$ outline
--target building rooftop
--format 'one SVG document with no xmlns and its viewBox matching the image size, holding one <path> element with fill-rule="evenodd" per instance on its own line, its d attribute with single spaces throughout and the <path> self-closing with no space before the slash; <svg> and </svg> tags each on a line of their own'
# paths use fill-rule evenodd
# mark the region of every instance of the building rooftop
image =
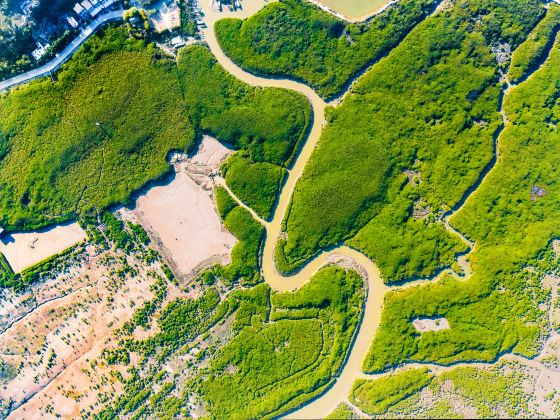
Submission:
<svg viewBox="0 0 560 420">
<path fill-rule="evenodd" d="M 75 13 L 79 14 L 85 9 L 78 3 L 76 3 L 73 9 Z"/>
</svg>

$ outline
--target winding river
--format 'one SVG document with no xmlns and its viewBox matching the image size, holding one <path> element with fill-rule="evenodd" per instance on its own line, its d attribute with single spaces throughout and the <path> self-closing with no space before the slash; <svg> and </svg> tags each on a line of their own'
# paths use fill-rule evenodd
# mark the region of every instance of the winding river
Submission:
<svg viewBox="0 0 560 420">
<path fill-rule="evenodd" d="M 316 271 L 331 261 L 333 256 L 341 256 L 349 258 L 362 268 L 367 285 L 367 294 L 362 320 L 345 364 L 334 384 L 323 395 L 289 414 L 288 418 L 322 418 L 331 412 L 340 402 L 345 401 L 351 390 L 355 379 L 362 375 L 362 364 L 369 349 L 380 322 L 385 292 L 391 288 L 384 284 L 377 266 L 365 255 L 351 248 L 344 246 L 319 254 L 293 276 L 283 276 L 276 269 L 274 259 L 274 248 L 281 231 L 281 225 L 289 205 L 296 183 L 316 146 L 325 122 L 324 112 L 327 105 L 336 105 L 326 103 L 317 93 L 308 86 L 292 80 L 258 77 L 243 70 L 224 54 L 215 36 L 214 25 L 217 20 L 228 17 L 243 18 L 251 16 L 267 4 L 261 0 L 243 0 L 243 10 L 232 12 L 225 10 L 221 12 L 212 7 L 211 0 L 205 0 L 198 3 L 204 13 L 204 20 L 207 26 L 203 32 L 206 42 L 222 67 L 239 79 L 254 86 L 283 88 L 296 91 L 306 96 L 312 106 L 313 114 L 312 129 L 289 173 L 271 221 L 267 222 L 261 219 L 249 208 L 237 199 L 238 203 L 249 210 L 253 216 L 261 222 L 267 230 L 262 259 L 262 270 L 265 281 L 275 291 L 287 291 L 298 289 L 308 281 Z M 414 281 L 411 285 L 419 284 Z"/>
</svg>

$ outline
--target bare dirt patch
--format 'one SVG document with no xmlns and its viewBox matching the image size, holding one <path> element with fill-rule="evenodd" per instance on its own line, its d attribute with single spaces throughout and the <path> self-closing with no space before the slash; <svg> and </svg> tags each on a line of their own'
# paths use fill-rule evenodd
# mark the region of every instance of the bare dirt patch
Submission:
<svg viewBox="0 0 560 420">
<path fill-rule="evenodd" d="M 421 333 L 428 332 L 434 332 L 447 329 L 451 329 L 448 320 L 445 318 L 427 318 L 425 319 L 416 319 L 412 321 L 412 323 L 416 330 Z"/>
<path fill-rule="evenodd" d="M 21 295 L 6 291 L 0 298 L 0 307 L 7 306 L 16 309 L 13 314 L 3 314 L 0 323 L 0 364 L 5 374 L 0 377 L 0 417 L 5 418 L 32 418 L 61 416 L 65 418 L 76 418 L 88 411 L 98 411 L 104 395 L 112 396 L 121 392 L 121 384 L 110 374 L 110 370 L 126 371 L 120 366 L 107 366 L 100 356 L 104 349 L 111 346 L 116 339 L 114 332 L 130 319 L 137 308 L 154 295 L 149 288 L 156 280 L 152 272 L 157 272 L 163 277 L 158 263 L 148 266 L 135 255 L 124 256 L 121 251 L 102 251 L 89 245 L 87 249 L 65 272 L 55 274 L 44 282 L 33 286 Z M 117 275 L 123 264 L 137 269 L 133 275 Z"/>
<path fill-rule="evenodd" d="M 37 231 L 12 233 L 3 236 L 0 242 L 0 251 L 6 258 L 14 272 L 18 273 L 27 268 L 36 264 L 45 259 L 57 254 L 86 239 L 87 235 L 78 223 L 76 222 L 51 227 Z"/>
<path fill-rule="evenodd" d="M 148 233 L 154 242 L 173 268 L 185 277 L 190 277 L 206 266 L 216 262 L 228 264 L 231 248 L 236 244 L 236 239 L 222 224 L 216 210 L 213 195 L 214 184 L 213 177 L 217 174 L 220 163 L 231 151 L 212 138 L 205 136 L 197 152 L 191 157 L 176 154 L 171 158 L 176 173 L 173 179 L 166 185 L 153 187 L 139 196 L 132 214 Z"/>
</svg>

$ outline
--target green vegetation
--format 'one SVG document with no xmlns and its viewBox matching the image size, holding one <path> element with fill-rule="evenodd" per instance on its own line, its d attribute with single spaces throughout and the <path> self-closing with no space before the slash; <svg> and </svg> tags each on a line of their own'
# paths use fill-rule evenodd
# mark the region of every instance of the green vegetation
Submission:
<svg viewBox="0 0 560 420">
<path fill-rule="evenodd" d="M 296 407 L 304 401 L 321 392 L 330 383 L 340 367 L 356 327 L 362 306 L 363 292 L 361 280 L 355 272 L 347 272 L 335 267 L 329 267 L 322 270 L 311 279 L 309 283 L 296 292 L 272 294 L 270 320 L 252 317 L 250 326 L 244 327 L 237 336 L 218 351 L 210 365 L 200 388 L 200 392 L 212 417 L 223 418 L 269 418 Z M 235 389 L 235 394 L 229 391 Z"/>
<path fill-rule="evenodd" d="M 491 418 L 502 417 L 504 412 L 509 418 L 526 417 L 529 410 L 530 393 L 524 392 L 524 375 L 516 364 L 500 364 L 490 369 L 479 369 L 472 367 L 461 367 L 442 374 L 437 378 L 440 383 L 448 380 L 453 383 L 453 390 L 471 405 L 475 406 L 477 418 Z"/>
<path fill-rule="evenodd" d="M 501 352 L 512 351 L 531 357 L 537 352 L 540 340 L 546 337 L 547 314 L 537 306 L 550 300 L 549 292 L 541 287 L 542 278 L 548 273 L 556 274 L 560 267 L 558 259 L 549 242 L 560 234 L 555 220 L 560 217 L 559 188 L 557 183 L 560 151 L 555 123 L 560 120 L 559 89 L 560 71 L 555 63 L 560 59 L 560 49 L 557 42 L 551 52 L 551 57 L 540 70 L 522 84 L 511 91 L 504 101 L 504 108 L 510 122 L 501 134 L 499 141 L 500 158 L 491 172 L 463 208 L 451 219 L 450 223 L 478 244 L 470 257 L 473 273 L 472 277 L 464 283 L 448 278 L 438 284 L 387 294 L 380 328 L 365 365 L 366 370 L 381 370 L 408 360 L 429 360 L 447 363 L 457 360 L 492 360 Z M 409 322 L 415 317 L 443 316 L 450 320 L 451 330 L 418 334 Z"/>
<path fill-rule="evenodd" d="M 225 266 L 216 266 L 209 272 L 202 273 L 202 276 L 206 283 L 212 283 L 215 276 L 219 277 L 223 281 L 229 284 L 237 281 L 246 286 L 253 285 L 261 281 L 259 265 L 259 254 L 264 236 L 264 227 L 252 217 L 250 213 L 236 202 L 223 187 L 216 188 L 216 202 L 218 213 L 227 229 L 236 237 L 238 241 L 231 251 L 231 262 Z"/>
<path fill-rule="evenodd" d="M 220 186 L 216 188 L 215 193 L 216 207 L 221 219 L 224 220 L 229 212 L 234 208 L 238 206 L 237 202 L 232 198 L 225 188 Z"/>
<path fill-rule="evenodd" d="M 206 331 L 218 321 L 223 315 L 224 305 L 218 306 L 220 299 L 218 294 L 215 290 L 211 289 L 197 300 L 187 299 L 175 299 L 163 309 L 157 322 L 159 329 L 158 333 L 144 340 L 138 341 L 130 339 L 125 340 L 125 347 L 127 351 L 134 351 L 146 356 L 157 354 L 162 358 L 177 350 L 181 345 Z"/>
<path fill-rule="evenodd" d="M 198 131 L 209 132 L 222 142 L 231 144 L 235 149 L 243 149 L 253 162 L 265 162 L 282 166 L 288 164 L 296 151 L 298 145 L 305 136 L 310 119 L 310 107 L 305 97 L 294 92 L 276 88 L 258 88 L 245 84 L 224 71 L 207 48 L 198 45 L 180 50 L 178 58 L 178 69 L 183 89 L 184 101 Z"/>
<path fill-rule="evenodd" d="M 241 201 L 250 207 L 260 216 L 266 220 L 270 217 L 275 203 L 277 194 L 287 173 L 285 169 L 279 166 L 264 162 L 253 162 L 239 154 L 235 154 L 228 161 L 224 169 L 226 183 Z"/>
<path fill-rule="evenodd" d="M 180 25 L 181 31 L 184 35 L 191 36 L 196 36 L 197 34 L 196 17 L 194 11 L 196 4 L 193 0 L 178 0 L 178 3 L 180 11 Z"/>
<path fill-rule="evenodd" d="M 150 25 L 146 11 L 143 9 L 139 9 L 135 7 L 131 7 L 123 12 L 123 18 L 126 27 L 128 31 L 133 37 L 140 38 L 145 37 L 150 29 Z"/>
<path fill-rule="evenodd" d="M 0 284 L 4 287 L 7 285 L 11 284 L 14 280 L 15 275 L 11 267 L 2 253 L 0 253 Z"/>
<path fill-rule="evenodd" d="M 547 57 L 546 55 L 554 43 L 554 39 L 560 27 L 560 6 L 556 4 L 552 3 L 545 17 L 539 23 L 531 34 L 514 52 L 512 56 L 511 63 L 508 73 L 509 80 L 513 83 L 517 83 Z"/>
<path fill-rule="evenodd" d="M 387 282 L 418 276 L 429 276 L 444 266 L 449 266 L 457 253 L 464 252 L 466 247 L 440 225 L 441 215 L 457 204 L 492 160 L 494 135 L 502 123 L 497 111 L 500 94 L 496 62 L 489 45 L 504 41 L 517 46 L 536 24 L 545 9 L 537 2 L 488 0 L 464 2 L 422 21 L 393 52 L 364 75 L 339 107 L 328 110 L 326 126 L 318 145 L 297 185 L 286 222 L 287 241 L 279 245 L 289 266 L 296 267 L 321 249 L 358 236 L 348 242 L 378 262 Z M 416 206 L 423 207 L 427 216 L 415 217 Z M 379 245 L 380 237 L 386 240 L 387 244 Z"/>
<path fill-rule="evenodd" d="M 127 38 L 125 30 L 111 29 L 102 34 L 94 37 L 80 49 L 58 75 L 58 83 L 42 80 L 23 86 L 0 99 L 0 141 L 2 151 L 0 163 L 0 223 L 11 228 L 30 229 L 69 219 L 93 207 L 104 208 L 112 204 L 126 201 L 132 192 L 142 186 L 149 180 L 163 176 L 170 169 L 165 158 L 170 149 L 188 150 L 194 142 L 194 133 L 185 112 L 173 62 L 163 56 L 152 46 L 140 41 Z"/>
<path fill-rule="evenodd" d="M 183 83 L 184 98 L 198 132 L 209 132 L 222 142 L 231 144 L 235 149 L 242 149 L 243 153 L 232 157 L 226 167 L 227 172 L 226 181 L 231 190 L 247 204 L 254 208 L 262 217 L 267 218 L 270 214 L 285 172 L 284 168 L 290 164 L 301 142 L 307 134 L 311 116 L 310 107 L 305 97 L 297 93 L 280 89 L 270 88 L 265 89 L 253 87 L 241 82 L 224 71 L 210 52 L 202 46 L 194 46 L 180 51 L 178 59 L 179 75 Z"/>
<path fill-rule="evenodd" d="M 380 415 L 385 413 L 390 407 L 428 385 L 433 380 L 434 376 L 426 367 L 421 369 L 411 369 L 374 380 L 366 380 L 360 379 L 355 382 L 351 395 L 351 401 L 366 413 L 374 415 Z"/>
<path fill-rule="evenodd" d="M 225 226 L 238 240 L 231 252 L 231 262 L 225 266 L 218 266 L 212 271 L 224 281 L 230 283 L 240 280 L 242 284 L 246 285 L 255 284 L 261 280 L 259 268 L 259 254 L 264 233 L 264 229 L 251 215 L 247 210 L 238 205 L 224 188 L 220 187 L 216 189 L 216 202 L 218 212 Z"/>
<path fill-rule="evenodd" d="M 238 240 L 231 252 L 231 262 L 226 266 L 217 268 L 217 273 L 223 280 L 231 282 L 239 280 L 245 285 L 254 284 L 260 281 L 259 262 L 259 254 L 264 233 L 264 229 L 258 222 L 254 220 L 250 213 L 244 208 L 237 206 L 228 213 L 223 220 L 225 226 Z"/>
<path fill-rule="evenodd" d="M 343 403 L 342 403 L 334 409 L 330 414 L 325 417 L 325 419 L 339 420 L 342 419 L 354 419 L 359 417 L 354 412 L 347 404 Z"/>
<path fill-rule="evenodd" d="M 244 21 L 237 19 L 224 19 L 216 22 L 216 34 L 221 46 L 228 56 L 241 66 L 255 72 L 290 77 L 303 80 L 325 97 L 331 97 L 339 93 L 352 77 L 368 65 L 382 57 L 402 40 L 412 28 L 429 15 L 438 3 L 436 0 L 404 0 L 381 14 L 364 23 L 348 24 L 307 2 L 299 0 L 283 0 L 280 2 L 271 4 L 255 15 Z"/>
<path fill-rule="evenodd" d="M 374 259 L 383 274 L 383 278 L 389 281 L 400 281 L 418 277 L 428 277 L 434 274 L 438 268 L 449 267 L 454 263 L 457 254 L 466 252 L 469 248 L 459 237 L 450 235 L 443 225 L 430 218 L 433 213 L 420 220 L 411 216 L 411 203 L 418 198 L 418 192 L 413 187 L 407 185 L 401 189 L 388 189 L 386 201 L 391 205 L 385 205 L 375 217 L 347 243 L 352 246 L 363 251 Z M 396 184 L 399 188 L 402 184 L 402 180 L 398 179 Z"/>
<path fill-rule="evenodd" d="M 384 413 L 384 417 L 421 418 L 463 418 L 467 417 L 488 418 L 538 418 L 550 416 L 539 410 L 543 406 L 536 401 L 540 398 L 532 388 L 537 378 L 537 371 L 513 361 L 500 361 L 494 365 L 484 368 L 478 368 L 471 366 L 459 367 L 440 374 L 427 386 L 427 392 L 423 394 L 417 392 L 403 399 L 391 407 Z M 543 397 L 557 406 L 558 398 L 554 393 Z"/>
</svg>

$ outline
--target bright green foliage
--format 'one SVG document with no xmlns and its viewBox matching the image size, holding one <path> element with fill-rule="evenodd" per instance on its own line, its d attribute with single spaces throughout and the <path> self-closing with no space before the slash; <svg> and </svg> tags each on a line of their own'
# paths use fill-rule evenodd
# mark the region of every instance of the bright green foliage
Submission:
<svg viewBox="0 0 560 420">
<path fill-rule="evenodd" d="M 11 267 L 2 253 L 0 253 L 0 284 L 2 287 L 6 287 L 14 282 L 15 278 L 15 275 Z"/>
<path fill-rule="evenodd" d="M 189 299 L 176 299 L 164 308 L 158 320 L 159 332 L 144 340 L 134 340 L 130 339 L 125 341 L 125 347 L 127 351 L 139 352 L 144 355 L 152 355 L 158 352 L 165 355 L 177 350 L 181 345 L 206 331 L 223 316 L 223 306 L 218 306 L 220 299 L 218 294 L 214 289 L 210 289 L 197 300 Z"/>
<path fill-rule="evenodd" d="M 543 407 L 537 399 L 541 398 L 533 390 L 532 386 L 537 378 L 535 369 L 525 366 L 514 361 L 500 361 L 493 365 L 482 368 L 471 366 L 459 367 L 439 374 L 428 386 L 427 398 L 418 392 L 391 406 L 383 416 L 389 418 L 466 418 L 464 416 L 480 418 L 539 418 L 551 416 L 540 411 L 538 406 Z M 544 396 L 545 401 L 554 398 L 550 405 L 558 406 L 558 397 L 554 395 Z"/>
<path fill-rule="evenodd" d="M 508 75 L 510 82 L 516 83 L 525 76 L 540 63 L 546 58 L 547 53 L 554 43 L 554 39 L 560 26 L 560 6 L 552 2 L 546 15 L 539 23 L 531 34 L 513 53 L 509 70 Z"/>
<path fill-rule="evenodd" d="M 304 286 L 296 292 L 276 293 L 271 296 L 272 309 L 269 322 L 265 322 L 261 315 L 253 318 L 252 326 L 247 326 L 231 341 L 220 349 L 211 363 L 200 388 L 200 392 L 206 403 L 206 408 L 212 417 L 223 418 L 266 418 L 281 414 L 297 406 L 325 389 L 339 369 L 357 325 L 364 295 L 361 280 L 355 272 L 344 272 L 341 268 L 329 267 L 320 271 Z"/>
<path fill-rule="evenodd" d="M 225 266 L 217 266 L 214 271 L 223 280 L 227 282 L 233 282 L 239 280 L 245 285 L 254 284 L 260 281 L 259 264 L 259 254 L 264 232 L 264 228 L 251 215 L 247 210 L 238 205 L 235 201 L 224 188 L 220 187 L 216 189 L 216 197 L 217 209 L 226 227 L 238 240 L 231 252 L 231 262 Z"/>
<path fill-rule="evenodd" d="M 370 224 L 356 243 L 376 261 L 379 257 L 386 281 L 392 281 L 391 274 L 401 279 L 410 274 L 423 275 L 433 273 L 439 264 L 448 265 L 456 253 L 465 250 L 440 227 L 424 226 L 420 223 L 409 222 L 415 202 L 422 202 L 436 216 L 457 204 L 492 160 L 494 134 L 502 122 L 497 111 L 500 96 L 495 60 L 489 46 L 501 37 L 515 45 L 528 33 L 541 14 L 542 6 L 535 2 L 508 1 L 508 8 L 498 7 L 500 0 L 462 2 L 448 11 L 437 14 L 418 25 L 404 41 L 385 59 L 363 76 L 338 108 L 328 111 L 328 122 L 317 147 L 296 187 L 287 221 L 287 242 L 283 248 L 289 264 L 299 264 L 323 248 L 337 244 L 353 236 L 371 220 Z M 411 235 L 401 232 L 405 223 L 416 231 L 424 230 L 418 237 L 419 242 L 433 241 L 423 245 L 436 259 L 414 255 L 414 247 L 410 247 Z M 370 234 L 381 230 L 393 239 L 390 253 L 366 242 L 379 240 Z M 419 173 L 420 182 L 413 185 L 402 174 L 413 169 Z M 480 25 L 471 26 L 480 16 L 485 16 Z M 437 222 L 437 217 L 425 220 L 426 224 Z M 371 221 L 385 209 L 378 219 Z"/>
<path fill-rule="evenodd" d="M 330 414 L 325 417 L 325 419 L 339 420 L 344 419 L 349 419 L 347 420 L 358 418 L 357 416 L 347 404 L 343 403 L 342 403 L 336 407 Z"/>
<path fill-rule="evenodd" d="M 438 2 L 434 0 L 404 0 L 381 14 L 364 23 L 348 24 L 307 2 L 299 0 L 285 0 L 271 4 L 255 15 L 244 21 L 237 19 L 223 19 L 216 23 L 216 34 L 221 46 L 228 56 L 243 67 L 255 72 L 296 78 L 304 81 L 318 91 L 323 97 L 331 97 L 339 93 L 352 77 L 369 64 L 379 59 L 399 43 L 413 27 L 425 18 L 435 7 Z"/>
<path fill-rule="evenodd" d="M 526 82 L 512 90 L 505 100 L 504 107 L 510 123 L 503 132 L 499 140 L 500 159 L 491 173 L 462 210 L 451 222 L 480 245 L 477 262 L 485 266 L 496 258 L 502 267 L 521 263 L 525 259 L 530 258 L 547 245 L 551 238 L 559 234 L 556 221 L 560 214 L 559 197 L 560 187 L 557 183 L 560 159 L 559 135 L 555 127 L 560 118 L 560 71 L 557 64 L 560 59 L 560 44 L 556 43 L 549 59 L 541 70 L 537 72 Z"/>
<path fill-rule="evenodd" d="M 560 165 L 560 138 L 556 130 L 556 121 L 560 120 L 559 91 L 560 70 L 556 64 L 560 58 L 560 50 L 557 43 L 544 67 L 518 87 L 514 88 L 505 99 L 504 108 L 510 122 L 499 138 L 500 157 L 493 169 L 464 207 L 450 222 L 478 244 L 470 258 L 474 273 L 467 283 L 451 279 L 426 287 L 405 290 L 387 295 L 380 328 L 365 365 L 367 370 L 380 370 L 407 360 L 431 360 L 447 363 L 457 360 L 492 360 L 501 352 L 513 350 L 531 357 L 538 351 L 538 340 L 543 338 L 546 315 L 537 305 L 548 301 L 548 294 L 540 285 L 542 277 L 549 272 L 558 272 L 559 263 L 553 251 L 548 246 L 552 238 L 560 236 L 557 221 L 560 217 L 560 188 L 557 182 Z M 418 334 L 410 323 L 413 318 L 425 316 L 444 316 L 450 321 L 451 330 Z"/>
<path fill-rule="evenodd" d="M 248 328 L 244 330 L 230 343 L 222 349 L 222 354 L 213 362 L 212 368 L 220 377 L 210 376 L 209 380 L 202 385 L 202 392 L 209 404 L 208 408 L 217 418 L 234 417 L 236 413 L 239 418 L 255 418 L 265 413 L 271 401 L 277 405 L 278 394 L 285 399 L 286 389 L 278 386 L 281 381 L 290 382 L 294 376 L 303 371 L 309 374 L 310 369 L 318 360 L 322 347 L 321 323 L 317 320 L 283 320 L 264 327 Z"/>
<path fill-rule="evenodd" d="M 234 208 L 238 206 L 237 202 L 232 198 L 225 188 L 220 186 L 215 189 L 215 194 L 216 206 L 221 219 L 224 220 L 229 212 Z"/>
<path fill-rule="evenodd" d="M 183 92 L 187 108 L 195 121 L 197 129 L 210 132 L 220 141 L 232 144 L 234 148 L 246 150 L 250 159 L 256 162 L 266 162 L 284 166 L 292 157 L 300 141 L 305 137 L 310 118 L 310 107 L 305 97 L 298 93 L 276 88 L 261 88 L 253 87 L 242 82 L 225 72 L 207 48 L 199 45 L 183 49 L 179 52 L 178 61 L 179 76 L 183 85 Z"/>
<path fill-rule="evenodd" d="M 468 247 L 459 237 L 450 234 L 441 223 L 431 223 L 429 217 L 421 221 L 410 216 L 410 199 L 416 198 L 415 190 L 408 185 L 401 190 L 393 191 L 390 188 L 387 194 L 390 205 L 386 205 L 382 209 L 355 237 L 348 241 L 348 244 L 361 250 L 367 255 L 374 258 L 384 277 L 388 281 L 399 281 L 419 277 L 428 277 L 434 273 L 440 268 L 451 266 L 455 260 L 456 255 L 467 251 Z M 397 180 L 397 186 L 402 185 L 402 180 Z M 402 197 L 409 190 L 409 197 Z"/>
<path fill-rule="evenodd" d="M 224 220 L 224 225 L 238 240 L 231 252 L 231 262 L 226 266 L 217 268 L 219 276 L 224 280 L 230 282 L 241 280 L 243 284 L 254 284 L 260 280 L 259 267 L 259 253 L 263 239 L 264 229 L 258 222 L 254 220 L 250 213 L 244 208 L 237 206 L 230 211 Z"/>
<path fill-rule="evenodd" d="M 253 162 L 240 154 L 234 154 L 228 161 L 224 168 L 226 172 L 225 180 L 228 186 L 241 201 L 250 207 L 260 216 L 266 220 L 270 217 L 275 203 L 277 194 L 282 184 L 284 178 L 286 174 L 286 170 L 280 166 L 264 162 Z"/>
<path fill-rule="evenodd" d="M 224 71 L 207 48 L 200 46 L 193 46 L 180 51 L 178 59 L 179 76 L 183 85 L 184 97 L 189 113 L 192 117 L 198 132 L 207 131 L 224 143 L 229 143 L 236 149 L 244 149 L 242 156 L 232 157 L 228 166 L 226 181 L 233 192 L 266 219 L 270 214 L 284 175 L 283 167 L 288 166 L 293 158 L 300 143 L 307 134 L 311 116 L 309 102 L 298 93 L 281 89 L 252 87 L 238 80 Z"/>
<path fill-rule="evenodd" d="M 228 298 L 228 304 L 230 312 L 235 312 L 234 321 L 232 327 L 235 331 L 241 331 L 244 327 L 248 327 L 255 323 L 263 322 L 269 319 L 271 309 L 269 305 L 271 291 L 267 284 L 262 283 L 250 289 L 240 290 L 235 291 Z"/>
<path fill-rule="evenodd" d="M 0 99 L 0 223 L 11 228 L 33 228 L 65 220 L 92 207 L 103 208 L 115 203 L 126 201 L 132 192 L 150 180 L 164 175 L 169 169 L 165 156 L 172 149 L 187 150 L 194 142 L 194 133 L 185 113 L 173 61 L 163 57 L 153 46 L 147 46 L 141 41 L 127 39 L 126 32 L 121 29 L 110 29 L 103 35 L 95 36 L 79 50 L 60 73 L 56 84 L 46 79 L 23 86 Z"/>
<path fill-rule="evenodd" d="M 374 380 L 368 380 L 360 379 L 355 382 L 351 395 L 351 401 L 362 409 L 366 413 L 374 415 L 380 415 L 385 413 L 388 408 L 418 391 L 426 386 L 433 380 L 434 376 L 426 367 L 421 369 L 411 369 L 407 370 Z"/>
<path fill-rule="evenodd" d="M 0 224 L 7 227 L 29 229 L 63 221 L 85 213 L 93 207 L 103 209 L 113 204 L 126 202 L 132 193 L 149 181 L 164 175 L 171 169 L 166 160 L 169 150 L 189 150 L 202 131 L 211 131 L 222 141 L 231 142 L 236 149 L 244 149 L 251 162 L 265 162 L 282 166 L 287 165 L 307 131 L 311 107 L 302 95 L 280 89 L 253 88 L 226 74 L 206 48 L 200 46 L 184 49 L 177 64 L 166 57 L 153 45 L 127 38 L 126 30 L 110 29 L 87 42 L 60 72 L 56 84 L 44 79 L 15 90 L 0 99 Z M 247 196 L 267 207 L 276 191 L 241 188 L 247 184 L 243 173 L 237 174 L 232 170 L 230 176 Z"/>
</svg>

